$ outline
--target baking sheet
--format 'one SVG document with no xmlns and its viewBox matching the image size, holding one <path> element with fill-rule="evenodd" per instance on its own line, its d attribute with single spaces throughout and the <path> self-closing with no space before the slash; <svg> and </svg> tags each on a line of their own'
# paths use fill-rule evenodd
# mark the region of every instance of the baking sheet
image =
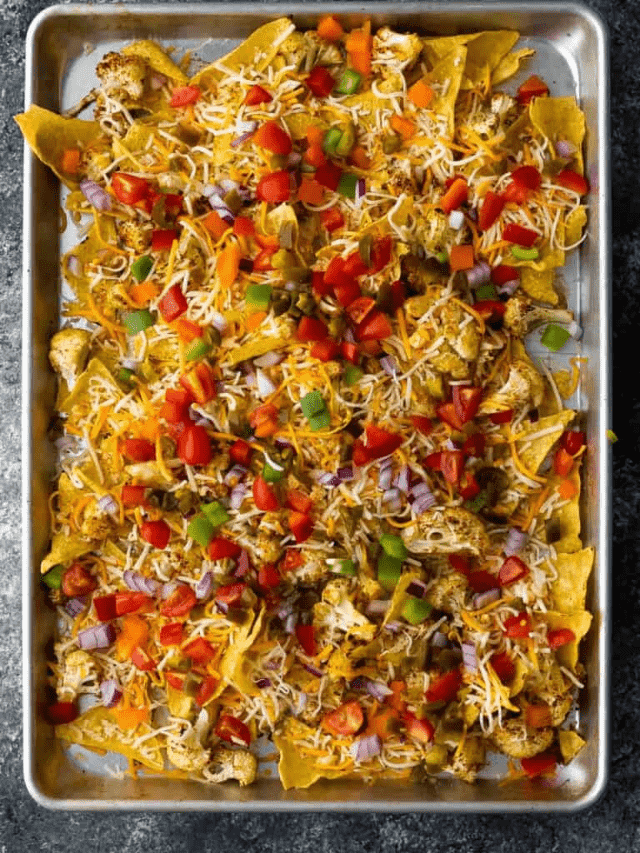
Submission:
<svg viewBox="0 0 640 853">
<path fill-rule="evenodd" d="M 76 103 L 96 83 L 94 68 L 101 55 L 134 39 L 153 38 L 175 47 L 178 57 L 189 49 L 205 63 L 225 54 L 264 21 L 289 14 L 300 28 L 314 26 L 318 15 L 329 10 L 353 27 L 369 16 L 373 23 L 428 34 L 447 34 L 500 27 L 517 29 L 522 33 L 521 46 L 533 47 L 537 53 L 504 88 L 511 92 L 531 73 L 540 73 L 558 95 L 576 95 L 587 118 L 586 163 L 590 182 L 588 238 L 562 271 L 569 303 L 584 328 L 584 338 L 553 359 L 554 369 L 578 353 L 590 359 L 572 406 L 582 413 L 590 442 L 584 472 L 584 542 L 597 548 L 596 566 L 590 585 L 588 605 L 596 618 L 582 651 L 590 678 L 575 713 L 588 745 L 563 773 L 561 786 L 549 789 L 525 780 L 517 784 L 497 785 L 505 767 L 504 756 L 490 764 L 473 787 L 449 777 L 418 786 L 410 783 L 379 783 L 372 787 L 349 781 L 319 782 L 307 791 L 283 791 L 277 779 L 265 778 L 245 790 L 233 784 L 217 786 L 147 776 L 127 777 L 118 756 L 101 757 L 77 746 L 64 751 L 40 712 L 45 694 L 47 657 L 56 621 L 38 584 L 38 564 L 47 547 L 49 520 L 47 501 L 55 462 L 45 434 L 52 414 L 55 381 L 47 362 L 48 341 L 58 324 L 61 287 L 56 287 L 60 252 L 75 243 L 73 228 L 60 239 L 58 232 L 59 185 L 56 179 L 27 153 L 25 163 L 24 349 L 23 377 L 24 635 L 24 697 L 25 778 L 30 792 L 41 804 L 52 808 L 245 810 L 296 809 L 377 810 L 567 810 L 588 806 L 604 789 L 607 761 L 609 497 L 610 481 L 606 436 L 609 389 L 609 268 L 606 38 L 602 24 L 587 8 L 571 4 L 395 5 L 353 4 L 157 6 L 61 6 L 46 10 L 33 22 L 28 35 L 26 101 L 60 112 Z"/>
</svg>

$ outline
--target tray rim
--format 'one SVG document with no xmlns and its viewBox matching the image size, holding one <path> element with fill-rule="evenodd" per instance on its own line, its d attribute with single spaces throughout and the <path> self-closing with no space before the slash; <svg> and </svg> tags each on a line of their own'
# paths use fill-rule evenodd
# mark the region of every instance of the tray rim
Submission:
<svg viewBox="0 0 640 853">
<path fill-rule="evenodd" d="M 108 18 L 230 14 L 250 19 L 292 15 L 312 16 L 326 13 L 364 15 L 386 15 L 437 14 L 454 21 L 456 15 L 513 13 L 572 14 L 582 19 L 592 30 L 598 46 L 596 61 L 602 83 L 597 103 L 597 122 L 600 132 L 597 171 L 599 226 L 598 290 L 600 307 L 598 372 L 601 404 L 598 416 L 599 507 L 596 520 L 600 536 L 597 565 L 600 610 L 593 608 L 599 622 L 597 653 L 600 675 L 597 709 L 598 729 L 598 767 L 592 786 L 575 800 L 447 801 L 324 800 L 262 800 L 258 801 L 212 800 L 146 800 L 80 799 L 49 796 L 40 788 L 35 772 L 33 685 L 34 604 L 35 580 L 32 567 L 31 524 L 31 481 L 33 458 L 31 442 L 33 373 L 31 364 L 33 289 L 30 252 L 34 231 L 31 188 L 36 161 L 24 143 L 23 196 L 22 407 L 22 598 L 23 771 L 26 788 L 36 802 L 47 809 L 69 811 L 177 811 L 300 812 L 304 811 L 466 813 L 574 812 L 590 807 L 603 796 L 608 782 L 610 741 L 608 705 L 610 700 L 611 591 L 609 579 L 611 558 L 611 450 L 605 434 L 609 424 L 611 389 L 610 342 L 611 338 L 610 251 L 611 239 L 609 121 L 610 82 L 608 68 L 608 29 L 601 15 L 581 2 L 468 2 L 446 4 L 410 2 L 406 3 L 376 2 L 288 2 L 242 3 L 122 4 L 95 7 L 91 4 L 53 5 L 41 11 L 30 23 L 26 38 L 25 89 L 25 109 L 32 105 L 36 69 L 35 44 L 42 27 L 57 18 L 92 16 Z"/>
</svg>

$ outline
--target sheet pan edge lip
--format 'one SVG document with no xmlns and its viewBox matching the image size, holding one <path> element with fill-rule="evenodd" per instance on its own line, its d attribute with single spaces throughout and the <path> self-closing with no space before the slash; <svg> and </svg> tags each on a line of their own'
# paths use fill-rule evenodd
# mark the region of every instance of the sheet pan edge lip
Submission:
<svg viewBox="0 0 640 853">
<path fill-rule="evenodd" d="M 590 789 L 578 800 L 549 802 L 537 800 L 502 802 L 398 802 L 292 801 L 268 800 L 256 802 L 148 800 L 126 801 L 56 798 L 43 793 L 34 778 L 33 723 L 31 653 L 33 638 L 33 599 L 34 587 L 31 562 L 30 512 L 32 456 L 30 443 L 32 371 L 30 358 L 32 298 L 33 294 L 30 266 L 30 252 L 33 214 L 29 189 L 32 183 L 34 166 L 33 155 L 25 144 L 23 212 L 23 266 L 22 441 L 23 597 L 22 617 L 23 637 L 23 765 L 25 782 L 30 795 L 43 807 L 56 810 L 127 811 L 161 810 L 194 811 L 287 811 L 476 812 L 536 812 L 575 811 L 592 806 L 605 792 L 608 780 L 609 737 L 607 733 L 609 692 L 608 663 L 610 651 L 610 586 L 607 571 L 600 574 L 604 595 L 601 601 L 603 620 L 600 642 L 602 673 L 602 694 L 599 701 L 601 726 L 598 760 L 599 771 Z M 608 190 L 608 110 L 609 84 L 607 63 L 608 51 L 608 27 L 598 12 L 580 2 L 556 3 L 503 2 L 464 2 L 447 8 L 435 3 L 407 3 L 399 6 L 390 2 L 282 4 L 237 3 L 232 7 L 234 14 L 253 18 L 271 15 L 315 14 L 324 11 L 359 14 L 394 13 L 404 15 L 415 12 L 444 14 L 447 18 L 466 13 L 508 9 L 516 13 L 530 10 L 573 13 L 588 20 L 597 34 L 599 69 L 605 84 L 598 106 L 598 123 L 602 136 L 599 176 L 603 219 L 600 229 L 600 278 L 605 297 L 600 341 L 605 344 L 605 357 L 601 365 L 601 386 L 610 392 L 611 370 L 608 350 L 610 335 L 610 293 L 607 284 L 610 274 L 610 202 Z M 26 36 L 25 109 L 33 102 L 34 44 L 40 28 L 50 20 L 62 16 L 81 16 L 90 12 L 105 17 L 189 14 L 189 10 L 199 13 L 229 12 L 229 5 L 218 3 L 173 5 L 144 3 L 139 5 L 125 4 L 97 8 L 91 4 L 55 5 L 44 9 L 33 18 Z M 611 472 L 610 448 L 604 434 L 608 413 L 601 411 L 601 468 L 601 530 L 610 531 L 610 494 Z M 604 567 L 610 564 L 610 538 L 607 534 L 601 542 L 599 556 Z"/>
</svg>

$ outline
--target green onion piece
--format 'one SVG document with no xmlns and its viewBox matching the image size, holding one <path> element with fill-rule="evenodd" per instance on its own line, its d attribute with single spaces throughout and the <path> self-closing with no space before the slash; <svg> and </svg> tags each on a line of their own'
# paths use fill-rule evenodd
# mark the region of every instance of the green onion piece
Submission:
<svg viewBox="0 0 640 853">
<path fill-rule="evenodd" d="M 400 560 L 404 561 L 408 556 L 408 551 L 401 537 L 393 534 L 383 534 L 380 538 L 380 544 L 386 554 Z"/>
<path fill-rule="evenodd" d="M 353 126 L 350 123 L 343 132 L 335 150 L 336 154 L 343 157 L 348 156 L 355 144 L 355 131 Z"/>
<path fill-rule="evenodd" d="M 328 154 L 336 154 L 336 148 L 342 136 L 342 131 L 337 128 L 331 128 L 325 132 L 322 145 L 323 151 Z"/>
<path fill-rule="evenodd" d="M 149 256 L 145 255 L 136 259 L 131 266 L 131 275 L 139 281 L 143 281 L 148 277 L 153 265 L 153 259 Z"/>
<path fill-rule="evenodd" d="M 267 462 L 266 462 L 263 468 L 262 475 L 263 479 L 267 482 L 273 483 L 281 481 L 285 475 L 285 471 L 284 468 L 278 468 L 274 467 Z"/>
<path fill-rule="evenodd" d="M 363 369 L 351 364 L 347 364 L 344 369 L 343 377 L 347 386 L 352 386 L 360 380 L 364 374 Z"/>
<path fill-rule="evenodd" d="M 358 180 L 358 177 L 352 173 L 342 173 L 337 189 L 338 193 L 350 199 L 355 199 Z"/>
<path fill-rule="evenodd" d="M 272 287 L 267 284 L 251 284 L 246 288 L 245 297 L 247 306 L 253 307 L 259 310 L 268 310 L 272 294 Z"/>
<path fill-rule="evenodd" d="M 134 371 L 130 369 L 126 368 L 120 368 L 117 374 L 117 378 L 120 382 L 129 384 L 132 380 L 135 375 Z"/>
<path fill-rule="evenodd" d="M 567 329 L 554 324 L 549 324 L 545 329 L 540 339 L 542 344 L 553 352 L 557 351 L 565 345 L 571 336 Z"/>
<path fill-rule="evenodd" d="M 416 625 L 424 621 L 430 614 L 433 608 L 430 603 L 422 599 L 417 598 L 413 596 L 408 596 L 403 605 L 401 612 L 403 618 L 412 625 Z"/>
<path fill-rule="evenodd" d="M 536 260 L 539 256 L 539 251 L 536 247 L 528 248 L 517 246 L 512 246 L 511 250 L 512 254 L 516 259 L 525 261 Z"/>
<path fill-rule="evenodd" d="M 324 411 L 309 418 L 309 424 L 311 431 L 316 432 L 329 429 L 331 425 L 331 418 L 328 411 L 324 409 Z"/>
<path fill-rule="evenodd" d="M 326 404 L 319 391 L 313 391 L 306 394 L 301 401 L 301 405 L 303 413 L 307 419 L 320 414 L 326 410 Z"/>
<path fill-rule="evenodd" d="M 147 309 L 141 309 L 124 315 L 124 322 L 129 335 L 135 335 L 155 324 L 155 316 Z"/>
<path fill-rule="evenodd" d="M 218 500 L 211 503 L 201 505 L 201 509 L 207 520 L 215 527 L 219 527 L 231 519 L 227 511 Z"/>
<path fill-rule="evenodd" d="M 62 564 L 56 564 L 42 577 L 42 581 L 49 587 L 52 589 L 61 589 L 62 578 L 66 570 L 65 566 Z"/>
<path fill-rule="evenodd" d="M 378 581 L 383 588 L 388 591 L 392 590 L 396 585 L 401 575 L 402 569 L 402 560 L 389 555 L 385 553 L 380 556 L 377 563 L 377 577 Z"/>
<path fill-rule="evenodd" d="M 209 353 L 211 349 L 211 342 L 204 336 L 194 340 L 187 351 L 185 356 L 187 361 L 193 361 L 203 357 Z"/>
<path fill-rule="evenodd" d="M 334 90 L 337 94 L 348 95 L 354 94 L 357 90 L 361 81 L 361 75 L 356 71 L 352 69 L 347 69 L 340 78 Z"/>
<path fill-rule="evenodd" d="M 356 569 L 354 561 L 350 559 L 333 559 L 326 561 L 332 566 L 332 571 L 346 577 L 352 577 L 356 575 Z"/>
<path fill-rule="evenodd" d="M 448 255 L 446 251 L 442 251 L 438 253 L 437 253 L 435 257 L 437 261 L 441 264 L 445 264 L 448 263 Z"/>
<path fill-rule="evenodd" d="M 498 297 L 497 290 L 494 284 L 486 284 L 477 288 L 475 292 L 476 298 L 480 300 L 489 299 L 497 299 Z"/>
<path fill-rule="evenodd" d="M 199 514 L 192 519 L 188 526 L 187 531 L 188 536 L 194 540 L 203 547 L 206 547 L 214 536 L 214 526 L 208 518 L 203 514 Z"/>
<path fill-rule="evenodd" d="M 486 505 L 488 501 L 488 497 L 487 493 L 484 489 L 473 498 L 464 502 L 463 506 L 467 509 L 472 512 L 477 512 L 481 509 Z"/>
<path fill-rule="evenodd" d="M 617 442 L 618 438 L 614 431 L 610 429 L 606 429 L 606 435 L 609 442 L 613 444 Z"/>
</svg>

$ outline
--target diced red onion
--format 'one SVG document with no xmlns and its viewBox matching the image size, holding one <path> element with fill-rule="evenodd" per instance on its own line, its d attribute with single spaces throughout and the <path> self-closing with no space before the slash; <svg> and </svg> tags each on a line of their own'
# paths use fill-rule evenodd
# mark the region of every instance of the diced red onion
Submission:
<svg viewBox="0 0 640 853">
<path fill-rule="evenodd" d="M 396 488 L 390 488 L 383 493 L 382 500 L 391 514 L 392 513 L 401 511 L 402 506 L 402 496 L 400 491 Z"/>
<path fill-rule="evenodd" d="M 123 579 L 126 585 L 132 590 L 142 592 L 150 596 L 156 596 L 160 589 L 160 584 L 152 578 L 146 577 L 139 573 L 129 569 L 123 573 Z"/>
<path fill-rule="evenodd" d="M 138 360 L 131 358 L 123 358 L 120 362 L 121 366 L 126 369 L 134 371 L 138 369 L 140 363 Z"/>
<path fill-rule="evenodd" d="M 236 464 L 226 473 L 224 480 L 225 485 L 233 488 L 239 484 L 244 478 L 247 473 L 247 469 L 243 466 Z"/>
<path fill-rule="evenodd" d="M 203 194 L 206 198 L 210 199 L 214 195 L 221 197 L 223 192 L 220 186 L 216 184 L 206 184 L 203 189 Z"/>
<path fill-rule="evenodd" d="M 427 590 L 427 586 L 424 582 L 417 580 L 413 580 L 408 586 L 406 590 L 407 594 L 422 599 L 426 597 Z"/>
<path fill-rule="evenodd" d="M 236 130 L 240 133 L 251 132 L 255 132 L 258 126 L 258 122 L 255 120 L 241 120 L 236 122 Z M 237 185 L 234 181 L 234 190 Z M 223 185 L 223 181 L 220 181 L 221 185 Z"/>
<path fill-rule="evenodd" d="M 112 200 L 110 195 L 99 185 L 93 181 L 86 179 L 80 182 L 79 187 L 86 199 L 99 211 L 110 211 L 112 207 Z"/>
<path fill-rule="evenodd" d="M 222 314 L 218 312 L 213 312 L 212 316 L 211 323 L 218 332 L 223 333 L 226 331 L 228 325 L 226 320 Z"/>
<path fill-rule="evenodd" d="M 351 747 L 351 754 L 356 762 L 365 762 L 380 754 L 382 747 L 382 743 L 377 733 L 373 735 L 362 737 L 355 741 Z"/>
<path fill-rule="evenodd" d="M 518 554 L 525 545 L 528 539 L 528 535 L 523 531 L 516 527 L 510 527 L 505 544 L 503 547 L 503 551 L 506 556 L 512 556 Z"/>
<path fill-rule="evenodd" d="M 162 73 L 154 72 L 149 79 L 149 86 L 152 91 L 156 91 L 160 89 L 165 83 L 167 79 Z"/>
<path fill-rule="evenodd" d="M 366 193 L 366 183 L 364 178 L 359 178 L 356 185 L 355 192 L 355 205 L 359 206 L 363 198 Z"/>
<path fill-rule="evenodd" d="M 561 158 L 569 158 L 573 157 L 576 152 L 576 147 L 570 141 L 566 140 L 558 140 L 555 144 L 555 148 L 557 156 Z"/>
<path fill-rule="evenodd" d="M 388 632 L 393 634 L 397 634 L 401 630 L 402 626 L 400 622 L 396 621 L 390 621 L 384 626 L 384 630 Z"/>
<path fill-rule="evenodd" d="M 295 629 L 298 621 L 297 613 L 290 613 L 286 618 L 284 624 L 284 629 L 285 633 L 291 635 L 295 633 Z"/>
<path fill-rule="evenodd" d="M 475 288 L 487 283 L 490 279 L 491 270 L 489 266 L 486 262 L 482 261 L 466 272 L 467 281 L 470 287 Z"/>
<path fill-rule="evenodd" d="M 345 466 L 337 469 L 337 476 L 341 482 L 346 482 L 354 480 L 354 474 L 352 466 Z"/>
<path fill-rule="evenodd" d="M 249 570 L 250 566 L 250 561 L 248 551 L 243 548 L 237 560 L 236 567 L 234 573 L 234 577 L 241 578 L 245 576 Z"/>
<path fill-rule="evenodd" d="M 444 444 L 445 449 L 450 450 L 455 450 L 459 449 L 455 442 L 450 438 L 447 438 Z"/>
<path fill-rule="evenodd" d="M 84 611 L 88 603 L 88 596 L 77 596 L 72 598 L 65 604 L 64 609 L 67 614 L 73 618 L 74 618 Z"/>
<path fill-rule="evenodd" d="M 105 495 L 99 499 L 98 504 L 100 511 L 109 515 L 115 518 L 119 517 L 119 510 L 118 505 L 114 498 L 110 495 Z"/>
<path fill-rule="evenodd" d="M 283 438 L 279 437 L 275 439 L 275 445 L 279 448 L 293 447 L 293 445 L 287 440 Z"/>
<path fill-rule="evenodd" d="M 162 585 L 161 592 L 161 596 L 162 600 L 167 600 L 173 593 L 177 589 L 178 585 L 175 581 L 170 581 Z"/>
<path fill-rule="evenodd" d="M 421 482 L 412 488 L 409 493 L 411 498 L 413 511 L 416 515 L 420 515 L 436 503 L 436 499 L 425 482 Z"/>
<path fill-rule="evenodd" d="M 284 354 L 275 351 L 271 351 L 253 360 L 255 365 L 260 368 L 269 368 L 280 364 L 284 359 Z"/>
<path fill-rule="evenodd" d="M 344 334 L 343 336 L 343 340 L 348 343 L 355 343 L 355 337 L 352 329 L 348 328 Z"/>
<path fill-rule="evenodd" d="M 363 690 L 369 693 L 375 699 L 381 703 L 387 696 L 391 695 L 393 691 L 382 682 L 374 680 L 364 676 L 359 676 L 350 682 L 350 687 L 355 690 Z"/>
<path fill-rule="evenodd" d="M 448 648 L 449 642 L 446 636 L 443 632 L 439 631 L 435 631 L 431 638 L 431 645 L 436 648 Z"/>
<path fill-rule="evenodd" d="M 391 487 L 393 476 L 393 464 L 391 458 L 387 457 L 380 462 L 379 467 L 379 473 L 378 482 L 379 488 L 383 491 L 388 491 Z"/>
<path fill-rule="evenodd" d="M 379 359 L 380 365 L 384 371 L 386 373 L 393 378 L 395 378 L 397 374 L 397 367 L 395 359 L 390 355 L 386 355 Z"/>
<path fill-rule="evenodd" d="M 240 509 L 246 493 L 246 484 L 242 483 L 238 483 L 238 485 L 233 488 L 230 497 L 230 507 L 235 510 Z"/>
<path fill-rule="evenodd" d="M 580 340 L 583 335 L 583 330 L 581 326 L 574 320 L 568 324 L 567 329 L 570 335 L 576 340 Z"/>
<path fill-rule="evenodd" d="M 260 368 L 256 372 L 257 393 L 262 397 L 267 397 L 274 393 L 276 389 L 275 385 L 268 376 L 266 376 Z"/>
<path fill-rule="evenodd" d="M 307 694 L 303 692 L 300 692 L 297 699 L 295 713 L 299 714 L 305 709 L 307 704 L 308 698 Z"/>
<path fill-rule="evenodd" d="M 103 706 L 107 708 L 111 708 L 116 706 L 122 697 L 122 691 L 117 680 L 115 679 L 109 679 L 104 681 L 100 684 L 100 688 Z"/>
<path fill-rule="evenodd" d="M 277 671 L 281 669 L 282 662 L 281 658 L 277 660 L 271 660 L 267 661 L 264 665 L 264 669 L 271 671 Z"/>
<path fill-rule="evenodd" d="M 237 181 L 228 178 L 224 178 L 219 181 L 219 185 L 225 194 L 233 191 L 237 191 L 240 185 Z M 245 132 L 255 128 L 255 122 L 243 122 L 238 124 L 237 130 L 241 132 Z M 248 125 L 241 127 L 240 124 Z"/>
<path fill-rule="evenodd" d="M 496 287 L 498 294 L 503 295 L 512 296 L 518 288 L 520 284 L 520 280 L 521 279 L 517 278 L 499 285 Z"/>
<path fill-rule="evenodd" d="M 215 606 L 218 611 L 224 615 L 228 614 L 229 608 L 229 604 L 220 600 L 216 599 L 215 602 Z"/>
<path fill-rule="evenodd" d="M 247 371 L 245 383 L 248 388 L 254 388 L 256 385 L 256 378 L 255 373 L 251 370 Z"/>
<path fill-rule="evenodd" d="M 85 650 L 90 650 L 107 648 L 115 641 L 116 635 L 115 627 L 108 623 L 102 623 L 79 632 L 77 636 L 78 645 Z"/>
<path fill-rule="evenodd" d="M 397 487 L 404 495 L 408 494 L 410 486 L 410 470 L 408 465 L 403 465 L 398 474 L 393 481 L 393 486 Z"/>
<path fill-rule="evenodd" d="M 367 605 L 365 609 L 366 616 L 381 616 L 386 613 L 390 605 L 390 601 L 387 600 L 373 599 Z"/>
<path fill-rule="evenodd" d="M 473 596 L 472 603 L 474 609 L 479 610 L 498 600 L 502 594 L 498 588 L 494 588 L 481 593 L 478 593 Z"/>
<path fill-rule="evenodd" d="M 329 472 L 321 472 L 317 478 L 317 482 L 321 485 L 333 488 L 338 486 L 341 482 L 339 477 Z"/>
<path fill-rule="evenodd" d="M 269 678 L 260 678 L 255 682 L 256 686 L 260 689 L 264 689 L 270 687 L 272 682 Z"/>
<path fill-rule="evenodd" d="M 213 576 L 211 572 L 207 570 L 200 578 L 195 587 L 195 594 L 197 599 L 204 600 L 210 597 L 213 587 Z"/>
<path fill-rule="evenodd" d="M 230 142 L 230 146 L 235 149 L 239 147 L 249 140 L 255 134 L 255 129 L 241 134 Z"/>
<path fill-rule="evenodd" d="M 462 653 L 464 666 L 471 672 L 477 672 L 477 655 L 475 646 L 470 643 L 462 643 Z"/>
<path fill-rule="evenodd" d="M 312 665 L 304 661 L 300 661 L 304 669 L 314 676 L 319 678 L 324 675 L 323 671 Z"/>
<path fill-rule="evenodd" d="M 80 261 L 76 255 L 70 255 L 67 260 L 67 268 L 70 273 L 75 276 L 80 276 L 82 273 L 82 265 Z"/>
</svg>

